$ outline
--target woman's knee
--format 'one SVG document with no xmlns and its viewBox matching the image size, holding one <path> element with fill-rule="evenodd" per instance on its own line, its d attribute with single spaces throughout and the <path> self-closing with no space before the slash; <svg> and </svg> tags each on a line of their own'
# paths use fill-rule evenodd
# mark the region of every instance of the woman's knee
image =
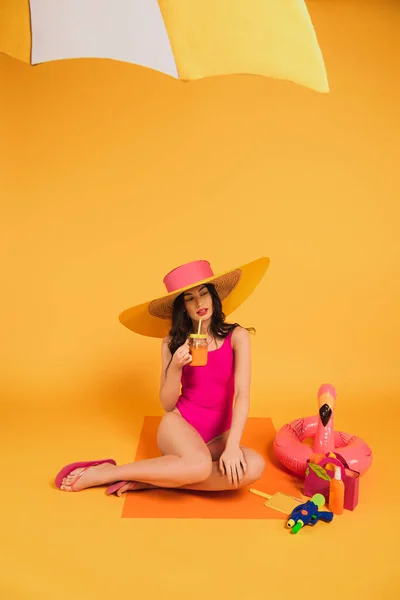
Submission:
<svg viewBox="0 0 400 600">
<path fill-rule="evenodd" d="M 247 466 L 246 480 L 249 482 L 253 482 L 259 480 L 262 476 L 264 472 L 266 465 L 265 459 L 259 453 L 254 450 L 250 449 L 244 449 L 243 452 L 244 453 Z"/>
<path fill-rule="evenodd" d="M 192 429 L 183 419 L 179 413 L 171 411 L 163 416 L 158 431 L 157 439 L 160 452 L 164 455 L 170 454 L 178 456 L 182 461 L 182 478 L 181 485 L 187 485 L 204 481 L 211 475 L 212 469 L 212 457 L 206 445 L 197 433 L 192 431 Z"/>
<path fill-rule="evenodd" d="M 188 482 L 187 480 L 184 484 L 190 484 L 199 483 L 209 478 L 212 472 L 212 468 L 213 468 L 211 455 L 207 452 L 208 453 L 200 453 L 186 456 L 182 458 L 185 463 Z"/>
</svg>

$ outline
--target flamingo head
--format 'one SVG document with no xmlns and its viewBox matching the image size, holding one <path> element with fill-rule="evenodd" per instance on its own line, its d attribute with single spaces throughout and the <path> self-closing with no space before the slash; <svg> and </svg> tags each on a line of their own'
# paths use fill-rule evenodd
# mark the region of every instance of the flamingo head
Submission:
<svg viewBox="0 0 400 600">
<path fill-rule="evenodd" d="M 324 427 L 328 424 L 333 414 L 334 409 L 336 400 L 336 393 L 335 388 L 329 384 L 325 384 L 320 387 L 318 394 L 319 414 L 322 423 Z"/>
</svg>

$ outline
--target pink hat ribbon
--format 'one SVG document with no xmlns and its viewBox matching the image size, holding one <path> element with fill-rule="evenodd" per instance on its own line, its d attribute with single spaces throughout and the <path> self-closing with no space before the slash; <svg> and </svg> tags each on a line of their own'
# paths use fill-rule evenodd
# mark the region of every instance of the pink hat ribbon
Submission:
<svg viewBox="0 0 400 600">
<path fill-rule="evenodd" d="M 190 286 L 209 278 L 212 278 L 214 275 L 209 262 L 204 260 L 190 262 L 178 267 L 166 275 L 163 281 L 166 287 L 168 293 Z"/>
</svg>

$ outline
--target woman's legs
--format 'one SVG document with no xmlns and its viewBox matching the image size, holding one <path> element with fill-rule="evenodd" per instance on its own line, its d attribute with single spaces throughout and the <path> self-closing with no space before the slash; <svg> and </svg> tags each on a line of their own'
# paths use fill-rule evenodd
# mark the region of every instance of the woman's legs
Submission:
<svg viewBox="0 0 400 600">
<path fill-rule="evenodd" d="M 252 449 L 242 447 L 247 465 L 247 472 L 238 486 L 231 484 L 226 476 L 221 473 L 218 461 L 226 446 L 227 433 L 212 441 L 208 445 L 208 451 L 213 462 L 211 472 L 208 478 L 202 481 L 195 482 L 182 485 L 180 489 L 185 489 L 203 491 L 223 491 L 234 490 L 248 485 L 261 478 L 265 468 L 265 462 L 262 456 Z M 133 482 L 128 482 L 117 491 L 117 497 L 128 491 L 133 491 L 145 488 L 157 487 Z M 168 454 L 172 449 L 169 444 L 168 440 L 164 440 L 159 450 Z"/>
<path fill-rule="evenodd" d="M 118 466 L 107 464 L 88 468 L 74 486 L 74 490 L 80 490 L 90 487 L 108 484 L 123 480 L 151 484 L 152 486 L 174 488 L 205 480 L 209 477 L 212 470 L 212 461 L 210 453 L 206 445 L 196 430 L 183 419 L 179 414 L 170 412 L 164 415 L 158 431 L 158 444 L 163 456 Z M 63 482 L 61 489 L 65 491 L 73 491 L 70 484 L 82 469 L 76 469 Z M 167 448 L 168 452 L 162 451 Z"/>
<path fill-rule="evenodd" d="M 213 463 L 211 475 L 205 480 L 182 486 L 183 489 L 187 489 L 203 491 L 226 491 L 239 489 L 256 481 L 261 478 L 265 468 L 265 462 L 261 455 L 254 450 L 242 447 L 242 449 L 247 465 L 247 472 L 243 476 L 242 480 L 237 485 L 231 484 L 226 475 L 222 474 L 220 470 L 218 461 Z"/>
</svg>

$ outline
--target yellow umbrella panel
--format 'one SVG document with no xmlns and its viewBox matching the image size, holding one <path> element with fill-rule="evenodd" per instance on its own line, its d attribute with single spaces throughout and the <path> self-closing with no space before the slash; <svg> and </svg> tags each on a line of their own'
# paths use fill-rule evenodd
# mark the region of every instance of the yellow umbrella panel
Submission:
<svg viewBox="0 0 400 600">
<path fill-rule="evenodd" d="M 180 78 L 186 80 L 192 80 L 210 76 L 241 73 L 260 75 L 293 82 L 324 93 L 329 91 L 327 77 L 323 57 L 311 19 L 304 0 L 195 0 L 183 2 L 179 0 L 159 0 L 160 5 L 176 61 Z"/>
</svg>

